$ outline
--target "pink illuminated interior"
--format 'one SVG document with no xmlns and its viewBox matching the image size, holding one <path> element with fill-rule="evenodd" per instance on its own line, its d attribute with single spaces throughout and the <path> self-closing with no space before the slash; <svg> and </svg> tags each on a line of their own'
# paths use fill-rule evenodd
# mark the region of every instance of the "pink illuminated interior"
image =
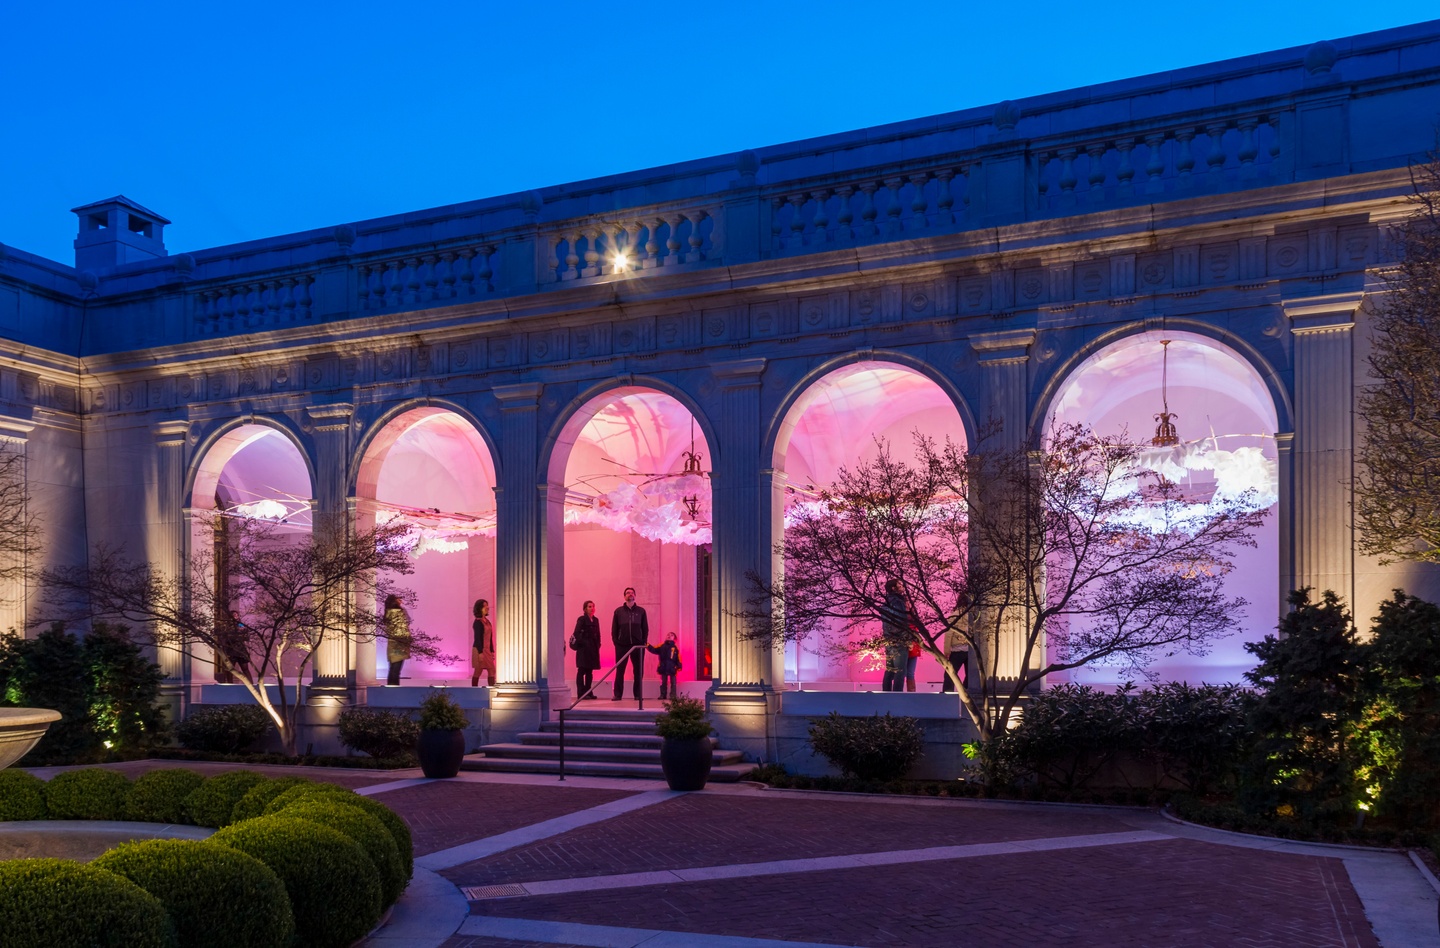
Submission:
<svg viewBox="0 0 1440 948">
<path fill-rule="evenodd" d="M 607 522 L 584 522 L 583 517 L 593 515 L 596 500 L 631 485 L 661 500 L 684 467 L 684 453 L 693 449 L 701 458 L 702 471 L 711 471 L 713 459 L 705 437 L 689 410 L 674 397 L 657 391 L 632 387 L 607 392 L 584 405 L 567 423 L 551 456 L 550 483 L 563 486 L 568 498 L 563 536 L 564 588 L 559 603 L 552 593 L 551 605 L 563 618 L 562 644 L 567 640 L 585 600 L 594 600 L 600 622 L 602 671 L 616 661 L 610 638 L 611 619 L 628 585 L 636 588 L 637 602 L 647 610 L 651 644 L 658 644 L 670 632 L 676 633 L 683 664 L 679 681 L 695 681 L 702 666 L 704 643 L 699 638 L 697 558 L 705 553 L 696 543 L 653 539 Z M 682 525 L 684 532 L 708 528 L 711 507 L 708 480 L 698 489 L 699 517 Z M 575 681 L 575 653 L 565 647 L 565 674 L 572 689 Z M 655 682 L 655 657 L 646 656 L 646 681 Z M 606 682 L 597 693 L 608 698 L 610 685 Z"/>
<path fill-rule="evenodd" d="M 874 458 L 879 438 L 888 443 L 893 457 L 913 460 L 913 434 L 917 431 L 942 444 L 947 438 L 963 448 L 966 442 L 964 425 L 953 401 L 935 382 L 907 367 L 888 363 L 862 362 L 838 369 L 813 383 L 788 411 L 776 443 L 775 465 L 784 470 L 790 489 L 787 500 L 805 499 L 809 490 L 831 484 L 839 470 Z M 828 654 L 816 643 L 788 646 L 785 658 L 786 683 L 811 690 L 878 690 L 884 668 L 872 659 L 853 661 Z M 941 672 L 932 660 L 922 655 L 916 676 L 920 690 L 935 690 Z"/>
<path fill-rule="evenodd" d="M 402 684 L 418 684 L 438 679 L 469 682 L 473 602 L 480 597 L 490 600 L 497 622 L 503 615 L 503 606 L 495 602 L 495 466 L 488 446 L 472 424 L 452 411 L 428 406 L 407 412 L 390 421 L 371 441 L 361 463 L 356 489 L 362 517 L 372 521 L 392 516 L 465 547 L 453 552 L 424 551 L 413 558 L 414 572 L 395 581 L 415 594 L 408 606 L 413 628 L 438 638 L 439 651 L 458 660 L 450 665 L 434 659 L 411 658 L 403 667 Z M 383 641 L 376 648 L 376 675 L 383 681 L 389 668 Z"/>
<path fill-rule="evenodd" d="M 1148 332 L 1109 346 L 1085 361 L 1068 379 L 1053 405 L 1051 420 L 1087 423 L 1101 433 L 1127 431 L 1133 439 L 1148 443 L 1155 430 L 1154 414 L 1162 409 L 1162 338 L 1172 339 L 1168 354 L 1168 402 L 1182 443 L 1208 439 L 1220 449 L 1254 448 L 1273 461 L 1277 456 L 1273 435 L 1278 426 L 1273 401 L 1256 371 L 1238 355 L 1206 338 L 1179 332 Z M 1149 668 L 1159 681 L 1237 682 L 1254 661 L 1242 646 L 1274 631 L 1279 608 L 1278 527 L 1274 506 L 1256 536 L 1257 547 L 1240 549 L 1234 560 L 1236 568 L 1227 579 L 1227 592 L 1249 600 L 1239 633 L 1215 643 L 1206 656 L 1179 654 L 1159 657 Z M 1057 678 L 1101 686 L 1113 686 L 1136 676 L 1114 667 L 1091 665 Z M 1180 484 L 1191 495 L 1204 499 L 1215 489 L 1212 473 L 1199 470 Z"/>
</svg>

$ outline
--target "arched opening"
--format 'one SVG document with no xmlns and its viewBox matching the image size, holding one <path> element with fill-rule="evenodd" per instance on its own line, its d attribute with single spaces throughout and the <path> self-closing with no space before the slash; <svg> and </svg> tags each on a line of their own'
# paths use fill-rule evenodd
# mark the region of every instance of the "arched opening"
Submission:
<svg viewBox="0 0 1440 948">
<path fill-rule="evenodd" d="M 647 610 L 650 644 L 658 645 L 673 631 L 683 664 L 677 676 L 682 692 L 697 693 L 696 681 L 709 681 L 714 653 L 710 635 L 708 566 L 711 534 L 710 450 L 700 424 L 687 406 L 674 396 L 652 389 L 634 386 L 608 391 L 586 402 L 567 420 L 556 441 L 549 463 L 552 519 L 564 505 L 559 550 L 550 548 L 549 649 L 563 651 L 565 681 L 578 690 L 576 652 L 567 643 L 586 600 L 594 600 L 601 633 L 600 670 L 608 669 L 617 659 L 611 639 L 612 620 L 627 587 L 635 587 L 637 604 Z M 659 692 L 656 657 L 646 656 L 645 695 L 653 697 Z M 597 698 L 611 698 L 614 686 L 608 682 L 596 687 Z M 632 696 L 632 680 L 627 672 L 624 696 Z M 552 653 L 546 667 L 560 669 Z"/>
<path fill-rule="evenodd" d="M 1277 411 L 1268 390 L 1253 366 L 1232 350 L 1202 335 L 1171 331 L 1147 331 L 1107 346 L 1081 363 L 1060 386 L 1050 410 L 1048 423 L 1085 423 L 1102 435 L 1124 431 L 1138 443 L 1149 445 L 1157 431 L 1157 416 L 1168 402 L 1179 443 L 1147 449 L 1147 462 L 1179 484 L 1188 503 L 1205 504 L 1219 493 L 1233 495 L 1253 488 L 1257 503 L 1272 510 L 1254 537 L 1257 546 L 1237 550 L 1234 570 L 1226 579 L 1227 592 L 1249 600 L 1248 612 L 1238 633 L 1213 643 L 1206 655 L 1176 654 L 1156 656 L 1148 671 L 1162 681 L 1186 681 L 1192 684 L 1238 682 L 1254 662 L 1243 646 L 1272 631 L 1279 611 L 1279 527 L 1275 511 L 1278 495 Z M 1055 679 L 1111 687 L 1135 676 L 1121 668 L 1099 664 L 1066 672 Z"/>
<path fill-rule="evenodd" d="M 439 654 L 459 657 L 458 665 L 419 657 L 403 663 L 400 684 L 438 683 L 471 684 L 472 604 L 481 597 L 494 603 L 496 513 L 494 461 L 486 441 L 467 419 L 446 408 L 427 406 L 406 411 L 391 419 L 370 441 L 360 462 L 356 484 L 357 522 L 362 530 L 381 522 L 404 523 L 415 571 L 396 580 L 415 595 L 408 607 L 413 629 L 435 637 Z M 386 680 L 390 667 L 384 642 L 358 652 L 357 673 L 362 680 Z M 494 684 L 482 674 L 485 685 Z"/>
<path fill-rule="evenodd" d="M 236 522 L 243 519 L 264 522 L 275 543 L 295 543 L 310 535 L 312 527 L 312 479 L 307 463 L 296 444 L 278 429 L 262 424 L 246 423 L 226 431 L 207 449 L 196 470 L 189 499 L 192 552 L 211 554 L 193 559 L 191 568 L 205 571 L 196 581 L 213 584 L 217 602 L 228 602 L 231 579 L 226 565 L 234 548 Z M 207 667 L 201 660 L 193 678 L 203 681 L 211 670 L 215 681 L 223 683 L 234 681 L 231 670 L 222 656 Z M 285 667 L 285 674 L 293 674 L 293 668 Z"/>
<path fill-rule="evenodd" d="M 963 450 L 967 440 L 964 422 L 953 398 L 934 381 L 914 368 L 895 363 L 867 361 L 840 367 L 812 383 L 791 404 L 780 427 L 773 454 L 777 512 L 812 498 L 817 491 L 833 483 L 839 469 L 874 460 L 880 440 L 888 443 L 893 458 L 906 461 L 914 460 L 914 435 L 921 434 L 943 445 L 947 438 Z M 884 663 L 879 655 L 854 658 L 833 653 L 818 643 L 788 644 L 784 660 L 785 686 L 810 690 L 879 690 Z M 918 690 L 937 691 L 944 675 L 928 656 L 922 656 L 916 676 Z M 775 516 L 772 531 L 773 541 L 783 543 L 783 519 Z M 784 569 L 779 557 L 771 569 Z"/>
</svg>

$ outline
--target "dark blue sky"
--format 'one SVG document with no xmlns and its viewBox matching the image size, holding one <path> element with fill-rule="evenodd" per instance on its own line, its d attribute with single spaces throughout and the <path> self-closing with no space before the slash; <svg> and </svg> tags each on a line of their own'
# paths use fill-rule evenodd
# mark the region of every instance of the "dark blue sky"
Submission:
<svg viewBox="0 0 1440 948">
<path fill-rule="evenodd" d="M 171 219 L 166 245 L 172 253 L 351 221 L 943 112 L 1420 21 L 1435 15 L 1434 2 L 1268 4 L 1126 3 L 812 3 L 468 3 L 445 8 L 427 3 L 82 3 L 12 3 L 0 24 L 0 75 L 5 93 L 0 122 L 0 242 L 69 263 L 76 224 L 67 209 L 121 192 Z"/>
</svg>

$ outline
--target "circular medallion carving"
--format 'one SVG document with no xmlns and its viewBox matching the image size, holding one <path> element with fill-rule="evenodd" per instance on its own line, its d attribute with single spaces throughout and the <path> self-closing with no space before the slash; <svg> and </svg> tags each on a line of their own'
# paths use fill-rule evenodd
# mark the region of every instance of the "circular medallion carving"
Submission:
<svg viewBox="0 0 1440 948">
<path fill-rule="evenodd" d="M 709 321 L 708 330 L 710 336 L 717 338 L 723 335 L 725 331 L 725 320 L 716 318 Z"/>
<path fill-rule="evenodd" d="M 910 297 L 910 306 L 913 311 L 918 312 L 922 311 L 929 305 L 929 298 L 925 293 L 917 292 Z"/>
<path fill-rule="evenodd" d="M 820 325 L 823 320 L 823 311 L 818 307 L 810 307 L 805 312 L 804 318 L 807 325 L 814 326 Z"/>
<path fill-rule="evenodd" d="M 1147 284 L 1158 284 L 1164 281 L 1165 275 L 1165 269 L 1163 265 L 1158 262 L 1153 262 L 1146 265 L 1142 270 L 1142 280 Z"/>
<path fill-rule="evenodd" d="M 1021 289 L 1022 295 L 1028 300 L 1035 300 L 1040 296 L 1042 288 L 1041 281 L 1036 277 L 1031 277 L 1026 279 L 1022 282 Z"/>
<path fill-rule="evenodd" d="M 625 329 L 618 332 L 615 338 L 618 345 L 624 348 L 629 348 L 633 346 L 635 341 L 635 336 L 633 330 Z"/>
<path fill-rule="evenodd" d="M 1292 246 L 1284 246 L 1279 249 L 1276 254 L 1276 263 L 1281 267 L 1288 268 L 1296 265 L 1299 260 L 1299 250 Z"/>
<path fill-rule="evenodd" d="M 469 361 L 469 353 L 468 349 L 461 348 L 456 350 L 452 354 L 452 362 L 455 367 L 459 369 L 467 368 Z"/>
</svg>

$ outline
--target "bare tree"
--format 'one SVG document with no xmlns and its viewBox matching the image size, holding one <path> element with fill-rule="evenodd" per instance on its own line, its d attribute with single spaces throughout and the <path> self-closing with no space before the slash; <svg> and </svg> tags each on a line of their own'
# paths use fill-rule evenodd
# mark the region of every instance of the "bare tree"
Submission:
<svg viewBox="0 0 1440 948">
<path fill-rule="evenodd" d="M 97 548 L 88 566 L 47 570 L 40 578 L 50 602 L 83 604 L 87 617 L 121 620 L 140 630 L 157 648 L 172 649 L 205 661 L 224 661 L 276 725 L 287 753 L 296 754 L 300 685 L 316 653 L 327 641 L 370 642 L 390 635 L 376 604 L 392 593 L 405 599 L 409 594 L 395 587 L 391 577 L 413 571 L 404 524 L 395 523 L 364 531 L 321 531 L 303 536 L 281 535 L 274 524 L 234 517 L 229 523 L 221 563 L 209 548 L 193 555 L 183 576 L 166 576 L 149 563 L 132 561 L 113 548 Z M 455 660 L 438 654 L 433 637 L 410 628 L 411 656 Z M 273 701 L 265 685 L 275 683 L 278 699 Z M 224 571 L 224 582 L 215 582 L 216 566 Z"/>
<path fill-rule="evenodd" d="M 1395 230 L 1399 264 L 1383 276 L 1387 292 L 1369 309 L 1374 333 L 1369 361 L 1373 383 L 1362 390 L 1358 406 L 1365 423 L 1359 453 L 1361 468 L 1355 485 L 1356 513 L 1361 529 L 1361 549 L 1388 562 L 1403 559 L 1440 563 L 1440 360 L 1440 202 L 1440 155 L 1412 170 L 1414 214 Z"/>
<path fill-rule="evenodd" d="M 29 565 L 35 555 L 39 532 L 38 523 L 30 502 L 27 472 L 27 456 L 20 451 L 13 450 L 13 445 L 0 444 L 0 597 L 11 600 L 17 595 L 23 596 Z"/>
<path fill-rule="evenodd" d="M 751 572 L 745 635 L 772 644 L 819 638 L 831 648 L 853 654 L 886 646 L 879 624 L 896 619 L 885 601 L 885 582 L 899 578 L 911 606 L 910 633 L 944 668 L 983 741 L 1004 730 L 1022 699 L 1048 675 L 1103 660 L 1142 668 L 1158 651 L 1203 651 L 1211 640 L 1232 630 L 1246 602 L 1225 596 L 1222 588 L 1235 548 L 1255 545 L 1251 535 L 1266 515 L 1246 496 L 1187 504 L 1175 484 L 1141 466 L 1141 448 L 1118 436 L 1100 436 L 1082 425 L 1058 425 L 1039 451 L 966 451 L 916 435 L 916 465 L 897 461 L 882 440 L 876 459 L 842 471 L 816 501 L 792 508 L 778 553 L 784 556 L 784 578 L 770 583 Z M 946 654 L 959 640 L 970 650 L 975 675 L 966 688 Z"/>
</svg>

